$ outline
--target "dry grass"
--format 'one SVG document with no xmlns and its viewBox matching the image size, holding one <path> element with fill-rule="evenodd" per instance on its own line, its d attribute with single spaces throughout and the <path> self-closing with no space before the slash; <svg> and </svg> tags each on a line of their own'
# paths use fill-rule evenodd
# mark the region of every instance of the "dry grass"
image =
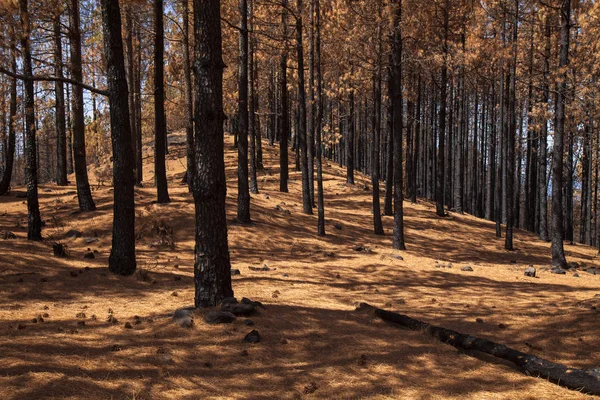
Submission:
<svg viewBox="0 0 600 400">
<path fill-rule="evenodd" d="M 17 240 L 0 240 L 0 399 L 189 399 L 212 398 L 257 399 L 327 398 L 420 399 L 454 398 L 459 399 L 582 399 L 588 397 L 521 373 L 508 364 L 460 353 L 419 333 L 402 330 L 353 311 L 355 302 L 364 301 L 433 323 L 500 342 L 580 369 L 600 366 L 600 322 L 598 318 L 600 278 L 580 271 L 581 278 L 539 272 L 539 278 L 524 278 L 523 269 L 531 263 L 538 267 L 549 266 L 549 245 L 522 231 L 516 232 L 516 252 L 504 252 L 503 241 L 494 238 L 494 224 L 464 215 L 438 219 L 429 203 L 405 204 L 407 249 L 403 262 L 391 257 L 391 218 L 384 217 L 386 236 L 378 237 L 371 233 L 370 194 L 361 187 L 369 181 L 361 176 L 355 188 L 344 185 L 344 171 L 328 163 L 325 171 L 327 238 L 316 237 L 316 217 L 301 214 L 300 175 L 292 170 L 289 194 L 278 193 L 278 150 L 264 145 L 266 170 L 259 174 L 261 194 L 252 196 L 252 227 L 230 224 L 229 233 L 233 267 L 242 270 L 234 279 L 235 294 L 264 302 L 267 309 L 253 319 L 264 341 L 256 345 L 243 344 L 242 339 L 251 328 L 238 321 L 232 325 L 208 326 L 198 314 L 194 328 L 186 329 L 171 324 L 170 315 L 176 308 L 193 304 L 193 201 L 181 183 L 183 148 L 173 146 L 168 164 L 172 204 L 155 206 L 151 158 L 147 158 L 144 188 L 136 189 L 138 220 L 138 267 L 144 272 L 127 278 L 113 276 L 105 270 L 110 247 L 112 188 L 93 185 L 99 211 L 89 214 L 73 213 L 78 208 L 73 186 L 43 185 L 40 195 L 42 216 L 47 222 L 46 233 L 68 245 L 69 258 L 53 258 L 50 243 L 29 243 L 26 239 L 26 204 L 14 196 L 0 197 L 0 230 L 14 231 Z M 235 160 L 231 140 L 227 137 L 228 219 L 235 219 Z M 599 266 L 595 250 L 582 246 L 566 246 L 569 260 Z M 84 239 L 59 239 L 60 234 L 74 228 L 99 241 L 87 244 Z M 174 245 L 153 246 L 165 224 L 173 229 L 167 235 Z M 273 270 L 256 273 L 247 267 L 265 264 Z M 83 260 L 87 247 L 98 252 L 94 260 Z M 351 250 L 357 243 L 372 248 L 371 253 Z M 454 263 L 453 268 L 436 268 L 435 261 Z M 472 265 L 474 272 L 460 272 L 462 265 Z M 107 321 L 110 314 L 119 321 L 115 324 Z M 44 322 L 31 322 L 40 314 Z M 123 328 L 128 321 L 134 329 Z"/>
</svg>

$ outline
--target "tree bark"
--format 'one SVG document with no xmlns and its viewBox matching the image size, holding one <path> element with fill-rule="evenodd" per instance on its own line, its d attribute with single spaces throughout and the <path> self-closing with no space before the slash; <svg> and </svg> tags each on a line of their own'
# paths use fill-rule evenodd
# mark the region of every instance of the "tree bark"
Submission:
<svg viewBox="0 0 600 400">
<path fill-rule="evenodd" d="M 225 209 L 226 189 L 223 138 L 223 120 L 224 122 L 222 83 L 224 64 L 222 57 L 220 6 L 220 0 L 194 0 L 194 23 L 195 45 L 194 63 L 196 67 L 195 88 L 195 145 L 196 163 L 193 188 L 196 221 L 194 274 L 196 307 L 217 306 L 224 298 L 233 296 Z"/>
<path fill-rule="evenodd" d="M 163 15 L 163 0 L 154 0 L 154 21 L 155 25 L 154 48 L 154 105 L 155 117 L 154 121 L 155 127 L 155 150 L 154 154 L 155 168 L 155 179 L 157 191 L 157 203 L 162 204 L 170 202 L 166 172 L 166 161 L 165 157 L 167 150 L 166 146 L 167 132 L 165 111 L 164 74 L 164 38 Z"/>
<path fill-rule="evenodd" d="M 72 108 L 73 154 L 74 166 L 79 206 L 80 210 L 85 212 L 96 210 L 96 206 L 92 197 L 88 179 L 85 137 L 84 102 L 83 95 L 83 90 L 80 86 L 72 85 Z M 83 82 L 81 46 L 80 15 L 79 4 L 79 0 L 71 0 L 71 7 L 69 11 L 70 21 L 71 78 L 79 82 Z"/>
<path fill-rule="evenodd" d="M 558 92 L 556 110 L 556 127 L 554 135 L 552 166 L 552 252 L 552 265 L 562 267 L 566 266 L 566 259 L 564 251 L 563 199 L 563 165 L 564 145 L 565 123 L 565 111 L 567 91 L 567 83 L 566 68 L 569 62 L 570 11 L 571 13 L 570 0 L 562 0 L 561 11 L 560 51 L 559 60 L 559 70 L 564 72 L 561 73 L 561 81 L 558 86 Z"/>
<path fill-rule="evenodd" d="M 251 223 L 250 210 L 250 200 L 248 176 L 249 175 L 248 164 L 248 56 L 248 5 L 247 0 L 239 0 L 240 21 L 239 42 L 239 56 L 238 75 L 239 79 L 238 98 L 239 132 L 238 143 L 238 179 L 237 218 L 240 223 Z"/>
<path fill-rule="evenodd" d="M 323 115 L 323 98 L 321 60 L 321 32 L 320 28 L 321 24 L 320 5 L 320 0 L 312 0 L 314 6 L 315 24 L 315 53 L 316 81 L 317 89 L 315 130 L 316 148 L 317 187 L 318 228 L 318 236 L 325 236 L 326 233 L 325 228 L 324 195 L 322 169 L 322 140 L 321 135 Z"/>
<path fill-rule="evenodd" d="M 8 193 L 10 186 L 13 172 L 16 138 L 15 129 L 17 113 L 17 79 L 11 76 L 10 81 L 10 97 L 9 104 L 8 127 L 8 136 L 5 148 L 5 166 L 0 184 L 0 195 L 4 195 Z M 11 58 L 11 68 L 16 74 L 17 68 L 16 54 L 17 52 L 15 42 L 16 38 L 12 37 L 10 50 Z"/>
<path fill-rule="evenodd" d="M 288 141 L 290 125 L 289 119 L 287 77 L 288 40 L 287 39 L 287 0 L 281 0 L 282 8 L 281 26 L 284 46 L 280 59 L 280 83 L 279 81 L 281 99 L 280 100 L 279 127 L 280 153 L 280 192 L 288 192 L 289 163 L 288 154 Z"/>
<path fill-rule="evenodd" d="M 64 90 L 64 83 L 56 80 L 55 85 L 55 116 L 56 138 L 57 160 L 56 182 L 58 186 L 63 186 L 67 185 L 66 136 L 65 107 Z M 58 78 L 63 78 L 62 43 L 60 13 L 56 14 L 54 22 L 54 37 L 55 41 L 54 52 L 55 74 Z"/>
<path fill-rule="evenodd" d="M 106 60 L 109 97 L 111 133 L 113 158 L 114 200 L 113 209 L 113 223 L 112 246 L 109 258 L 109 270 L 115 274 L 124 275 L 132 275 L 136 269 L 135 246 L 135 215 L 133 161 L 131 155 L 132 143 L 132 135 L 129 120 L 128 92 L 125 72 L 121 26 L 121 16 L 118 0 L 101 0 L 101 7 L 104 37 L 104 51 Z"/>
</svg>

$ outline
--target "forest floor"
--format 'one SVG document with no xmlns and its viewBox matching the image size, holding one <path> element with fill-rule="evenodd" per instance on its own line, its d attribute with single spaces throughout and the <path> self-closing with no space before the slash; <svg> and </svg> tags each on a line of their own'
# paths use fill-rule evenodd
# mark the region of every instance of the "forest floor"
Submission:
<svg viewBox="0 0 600 400">
<path fill-rule="evenodd" d="M 0 242 L 0 399 L 195 399 L 212 398 L 255 399 L 332 398 L 413 399 L 581 399 L 590 397 L 523 374 L 511 365 L 482 356 L 468 355 L 417 332 L 406 331 L 354 310 L 356 302 L 366 302 L 448 328 L 490 339 L 556 362 L 582 368 L 600 367 L 600 275 L 569 271 L 559 276 L 542 269 L 550 265 L 550 246 L 529 233 L 516 231 L 515 252 L 506 252 L 493 223 L 465 215 L 437 218 L 432 203 L 404 204 L 407 251 L 397 252 L 391 249 L 392 217 L 384 217 L 385 237 L 372 234 L 371 194 L 369 179 L 357 173 L 356 186 L 345 185 L 345 170 L 327 161 L 324 169 L 326 237 L 316 236 L 317 217 L 302 214 L 300 173 L 294 171 L 291 153 L 290 193 L 278 193 L 278 148 L 263 145 L 265 170 L 259 173 L 260 194 L 251 196 L 252 226 L 236 225 L 236 162 L 231 137 L 226 136 L 227 209 L 232 266 L 242 272 L 233 278 L 234 295 L 260 301 L 266 306 L 250 328 L 239 319 L 232 324 L 208 325 L 202 321 L 203 311 L 198 311 L 192 328 L 181 328 L 170 319 L 175 309 L 193 304 L 194 207 L 192 197 L 180 182 L 185 166 L 185 146 L 172 144 L 168 160 L 171 204 L 156 205 L 151 152 L 146 151 L 144 188 L 136 188 L 138 274 L 125 278 L 109 274 L 106 267 L 111 243 L 112 187 L 101 185 L 92 170 L 93 194 L 99 210 L 93 213 L 78 213 L 75 186 L 40 185 L 40 203 L 46 238 L 68 245 L 69 258 L 53 258 L 51 240 L 35 243 L 26 241 L 26 207 L 23 186 L 0 198 L 0 229 L 14 232 L 17 238 Z M 579 245 L 566 245 L 568 260 L 600 268 L 596 249 Z M 159 246 L 155 228 L 164 226 L 175 246 Z M 259 330 L 263 342 L 249 345 L 242 340 L 251 329 Z M 538 268 L 538 278 L 524 277 L 523 270 L 531 264 Z M 64 238 L 71 228 L 83 232 L 82 238 Z M 88 248 L 95 252 L 95 259 L 83 259 Z M 266 264 L 270 271 L 252 271 L 248 266 L 261 267 Z M 472 273 L 460 270 L 471 265 Z M 111 314 L 117 323 L 106 321 Z M 366 251 L 353 250 L 360 244 Z"/>
</svg>

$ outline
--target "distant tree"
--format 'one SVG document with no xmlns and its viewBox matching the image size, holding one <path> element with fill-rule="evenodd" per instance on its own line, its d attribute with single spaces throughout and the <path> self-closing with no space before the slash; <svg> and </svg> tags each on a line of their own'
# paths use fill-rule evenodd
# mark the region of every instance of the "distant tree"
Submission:
<svg viewBox="0 0 600 400">
<path fill-rule="evenodd" d="M 281 16 L 281 26 L 283 41 L 284 41 L 283 48 L 280 58 L 280 80 L 279 84 L 280 90 L 280 102 L 279 120 L 280 158 L 280 192 L 288 192 L 288 179 L 289 175 L 288 154 L 288 141 L 290 124 L 289 121 L 288 98 L 287 77 L 288 42 L 287 35 L 287 0 L 281 0 L 282 9 Z"/>
<path fill-rule="evenodd" d="M 167 133 L 166 130 L 164 83 L 164 38 L 163 15 L 163 0 L 154 0 L 154 22 L 155 26 L 154 45 L 154 98 L 155 116 L 154 120 L 155 124 L 155 178 L 157 190 L 157 203 L 170 203 L 166 173 L 166 159 L 165 161 Z"/>
<path fill-rule="evenodd" d="M 0 195 L 3 195 L 7 193 L 10 187 L 13 170 L 15 152 L 16 138 L 15 129 L 17 113 L 17 81 L 16 77 L 10 77 L 10 95 L 8 121 L 8 136 L 5 148 L 5 163 L 2 178 L 0 181 Z M 13 73 L 17 74 L 17 66 L 16 55 L 17 51 L 15 43 L 16 39 L 14 36 L 14 29 L 11 29 L 13 36 L 10 43 L 10 52 L 11 68 Z"/>
<path fill-rule="evenodd" d="M 64 83 L 58 79 L 55 83 L 55 116 L 56 138 L 57 163 L 56 180 L 57 185 L 62 186 L 67 185 L 67 160 L 66 137 L 65 105 L 64 90 Z M 63 77 L 62 43 L 61 22 L 61 16 L 62 12 L 61 5 L 59 5 L 57 13 L 54 19 L 54 42 L 55 40 L 54 53 L 55 76 L 59 78 Z"/>
<path fill-rule="evenodd" d="M 239 53 L 238 76 L 239 81 L 238 92 L 238 107 L 239 131 L 237 147 L 238 151 L 238 201 L 237 218 L 240 223 L 248 223 L 251 221 L 250 212 L 250 207 L 248 155 L 248 132 L 249 128 L 248 103 L 248 50 L 249 46 L 248 39 L 248 5 L 247 0 L 239 0 L 240 21 L 239 40 Z"/>
</svg>

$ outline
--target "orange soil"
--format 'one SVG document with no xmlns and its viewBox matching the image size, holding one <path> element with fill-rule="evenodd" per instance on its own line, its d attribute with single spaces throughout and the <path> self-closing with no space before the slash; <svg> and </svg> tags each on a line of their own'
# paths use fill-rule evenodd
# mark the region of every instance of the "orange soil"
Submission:
<svg viewBox="0 0 600 400">
<path fill-rule="evenodd" d="M 384 217 L 385 237 L 372 235 L 370 192 L 362 188 L 369 180 L 359 174 L 355 188 L 345 185 L 344 171 L 327 161 L 324 175 L 327 237 L 316 236 L 316 216 L 302 215 L 299 173 L 291 170 L 290 194 L 278 193 L 278 149 L 264 145 L 266 171 L 259 173 L 260 194 L 251 196 L 253 226 L 229 225 L 229 241 L 233 266 L 242 272 L 233 278 L 234 294 L 263 302 L 267 308 L 249 328 L 240 319 L 231 325 L 206 325 L 199 310 L 193 329 L 180 328 L 169 319 L 175 309 L 193 304 L 193 259 L 194 211 L 192 197 L 179 182 L 184 169 L 184 148 L 173 145 L 167 162 L 172 204 L 156 206 L 150 152 L 146 155 L 145 188 L 136 189 L 138 235 L 137 250 L 139 274 L 126 278 L 114 276 L 106 270 L 111 240 L 112 188 L 93 185 L 98 212 L 78 215 L 75 187 L 40 186 L 41 213 L 47 223 L 43 235 L 68 244 L 69 258 L 54 258 L 50 242 L 31 243 L 26 240 L 26 202 L 13 196 L 0 197 L 0 229 L 13 231 L 18 239 L 0 241 L 0 399 L 189 399 L 212 398 L 257 399 L 325 398 L 488 399 L 581 399 L 589 397 L 528 376 L 504 362 L 463 354 L 418 332 L 406 331 L 353 311 L 355 302 L 364 301 L 449 328 L 494 340 L 548 359 L 581 368 L 600 367 L 600 319 L 592 306 L 600 307 L 600 278 L 580 271 L 581 278 L 554 275 L 539 269 L 550 264 L 549 244 L 526 232 L 516 231 L 516 252 L 503 251 L 503 240 L 495 239 L 493 223 L 461 214 L 439 219 L 430 203 L 404 204 L 407 248 L 402 262 L 391 257 L 391 217 Z M 236 161 L 229 136 L 226 140 L 228 185 L 227 210 L 230 222 L 235 219 Z M 152 247 L 152 227 L 162 220 L 173 228 L 174 249 Z M 599 266 L 595 248 L 566 245 L 568 260 Z M 100 240 L 87 245 L 83 239 L 61 239 L 70 228 Z M 255 346 L 242 343 L 242 337 L 255 327 L 264 340 Z M 523 270 L 529 263 L 538 267 L 538 278 L 523 277 Z M 129 330 L 123 326 L 137 315 L 146 320 Z M 87 247 L 98 251 L 94 260 L 82 259 Z M 247 268 L 265 264 L 274 270 L 258 273 Z M 371 248 L 371 253 L 353 251 L 358 243 Z M 119 322 L 113 325 L 107 322 L 109 307 Z M 435 261 L 454 263 L 452 268 L 436 268 Z M 32 318 L 48 312 L 44 322 L 32 323 Z M 85 313 L 85 326 L 78 325 L 80 312 Z M 471 265 L 475 272 L 461 272 L 463 265 Z"/>
</svg>

